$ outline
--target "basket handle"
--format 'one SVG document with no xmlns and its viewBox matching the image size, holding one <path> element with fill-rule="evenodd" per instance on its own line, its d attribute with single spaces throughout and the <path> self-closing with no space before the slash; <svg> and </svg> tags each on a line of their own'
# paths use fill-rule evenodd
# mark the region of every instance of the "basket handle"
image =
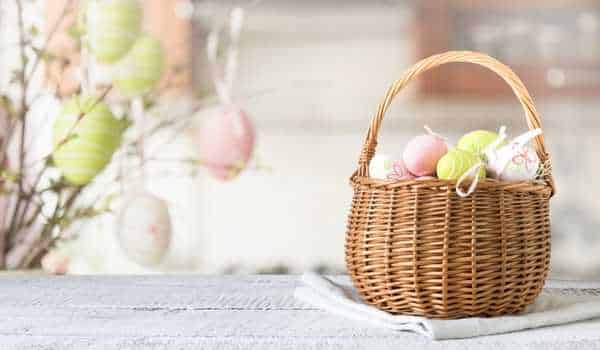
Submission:
<svg viewBox="0 0 600 350">
<path fill-rule="evenodd" d="M 541 120 L 527 89 L 517 75 L 507 66 L 495 59 L 482 53 L 467 51 L 449 51 L 444 53 L 431 56 L 418 62 L 405 72 L 403 76 L 392 84 L 378 108 L 376 114 L 372 117 L 359 160 L 359 168 L 357 172 L 359 176 L 368 176 L 369 164 L 375 152 L 379 129 L 385 114 L 395 96 L 412 80 L 421 73 L 443 64 L 456 62 L 473 63 L 489 69 L 502 78 L 511 88 L 523 107 L 526 115 L 526 120 L 530 130 L 541 128 Z M 549 155 L 546 150 L 543 133 L 534 139 L 534 147 L 541 162 L 547 169 L 543 177 L 551 188 L 552 194 L 556 191 L 549 162 Z"/>
</svg>

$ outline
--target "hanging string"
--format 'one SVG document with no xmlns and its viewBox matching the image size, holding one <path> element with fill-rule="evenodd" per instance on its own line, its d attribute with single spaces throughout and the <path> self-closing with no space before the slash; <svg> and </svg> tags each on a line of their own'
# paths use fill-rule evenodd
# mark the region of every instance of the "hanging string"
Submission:
<svg viewBox="0 0 600 350">
<path fill-rule="evenodd" d="M 439 138 L 443 140 L 447 143 L 447 138 L 433 131 L 428 125 L 424 125 L 424 128 L 428 134 Z"/>
<path fill-rule="evenodd" d="M 140 162 L 140 166 L 141 184 L 142 188 L 146 189 L 146 171 L 145 142 L 145 116 L 144 103 L 143 98 L 138 96 L 131 100 L 130 105 L 131 116 L 134 123 L 138 128 L 138 151 Z"/>
<path fill-rule="evenodd" d="M 233 90 L 233 84 L 238 67 L 239 49 L 239 43 L 244 17 L 244 11 L 238 7 L 232 10 L 230 17 L 230 41 L 228 57 L 224 74 L 225 85 L 227 89 L 231 94 Z"/>
<path fill-rule="evenodd" d="M 95 85 L 94 64 L 93 55 L 89 52 L 95 49 L 91 46 L 95 44 L 96 32 L 96 20 L 95 16 L 98 6 L 97 0 L 89 0 L 86 5 L 81 5 L 84 12 L 86 26 L 85 33 L 82 37 L 82 42 L 80 54 L 80 58 L 81 62 L 80 66 L 81 82 L 81 91 L 83 96 L 89 96 L 93 92 Z"/>
<path fill-rule="evenodd" d="M 481 169 L 487 167 L 487 154 L 489 154 L 491 150 L 495 150 L 507 137 L 506 130 L 506 126 L 503 125 L 499 128 L 498 137 L 485 148 L 482 153 L 485 157 L 484 160 L 481 160 L 471 167 L 458 179 L 456 186 L 456 191 L 459 196 L 465 198 L 472 194 L 475 190 L 480 180 L 481 176 Z M 473 179 L 467 191 L 463 191 L 461 186 L 463 182 L 471 178 Z"/>
<path fill-rule="evenodd" d="M 472 194 L 475 190 L 481 177 L 481 168 L 485 168 L 486 164 L 482 161 L 479 161 L 465 172 L 458 180 L 456 184 L 456 191 L 459 196 L 465 198 Z M 467 191 L 463 191 L 461 184 L 465 181 L 471 178 L 473 179 Z"/>
<path fill-rule="evenodd" d="M 218 98 L 222 104 L 227 105 L 231 104 L 232 100 L 232 96 L 233 84 L 238 66 L 239 44 L 239 40 L 244 17 L 244 12 L 242 8 L 236 7 L 231 11 L 229 25 L 229 34 L 230 40 L 226 57 L 225 67 L 221 67 L 218 62 L 219 37 L 221 30 L 220 26 L 215 26 L 208 35 L 207 42 L 207 55 L 213 80 Z"/>
</svg>

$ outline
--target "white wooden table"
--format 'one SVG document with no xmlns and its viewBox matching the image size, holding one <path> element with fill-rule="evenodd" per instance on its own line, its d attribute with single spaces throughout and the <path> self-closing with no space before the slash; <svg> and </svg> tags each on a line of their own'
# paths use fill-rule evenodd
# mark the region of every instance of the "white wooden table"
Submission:
<svg viewBox="0 0 600 350">
<path fill-rule="evenodd" d="M 124 276 L 52 277 L 0 277 L 0 349 L 269 349 L 487 349 L 600 349 L 600 320 L 502 335 L 463 340 L 435 342 L 414 334 L 378 329 L 335 317 L 303 304 L 292 298 L 297 276 L 246 276 L 210 277 L 179 275 L 133 277 Z M 600 288 L 600 283 L 564 282 L 550 281 L 547 286 L 555 288 Z"/>
</svg>

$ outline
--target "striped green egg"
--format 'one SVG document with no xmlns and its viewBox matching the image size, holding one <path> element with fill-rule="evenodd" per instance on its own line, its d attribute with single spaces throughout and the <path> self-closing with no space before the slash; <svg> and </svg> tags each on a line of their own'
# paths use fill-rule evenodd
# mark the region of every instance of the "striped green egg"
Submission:
<svg viewBox="0 0 600 350">
<path fill-rule="evenodd" d="M 475 164 L 480 161 L 479 157 L 473 153 L 452 147 L 437 163 L 437 174 L 438 178 L 446 180 L 457 180 Z M 480 178 L 485 178 L 486 174 L 485 167 L 481 167 L 479 174 Z"/>
<path fill-rule="evenodd" d="M 53 154 L 53 159 L 56 166 L 70 183 L 77 186 L 82 186 L 87 184 L 106 167 L 121 142 L 123 129 L 122 122 L 116 119 L 106 104 L 98 101 L 98 97 L 89 97 L 75 96 L 64 104 L 60 114 L 54 124 L 54 141 L 55 150 Z M 81 116 L 81 121 L 77 121 Z"/>
<path fill-rule="evenodd" d="M 132 48 L 124 58 L 117 64 L 113 84 L 120 92 L 128 96 L 137 96 L 147 92 L 154 88 L 161 78 L 164 69 L 165 59 L 164 51 L 159 40 L 149 35 L 141 35 Z"/>
<path fill-rule="evenodd" d="M 122 58 L 131 48 L 137 39 L 141 32 L 143 14 L 143 10 L 138 0 L 88 0 L 84 6 L 84 13 L 82 17 L 85 24 L 85 30 L 88 36 L 90 50 L 99 62 L 109 64 L 114 63 Z"/>
</svg>

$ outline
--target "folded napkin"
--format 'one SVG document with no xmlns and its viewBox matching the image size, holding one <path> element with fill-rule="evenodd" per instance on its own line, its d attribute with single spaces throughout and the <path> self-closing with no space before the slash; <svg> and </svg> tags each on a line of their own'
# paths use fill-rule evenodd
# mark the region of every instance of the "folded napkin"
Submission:
<svg viewBox="0 0 600 350">
<path fill-rule="evenodd" d="M 295 297 L 304 302 L 334 314 L 375 326 L 400 331 L 409 331 L 424 335 L 435 340 L 466 338 L 503 333 L 586 320 L 600 317 L 600 295 L 588 295 L 570 290 L 566 293 L 554 292 L 546 290 L 537 298 L 536 302 L 520 315 L 486 318 L 476 317 L 452 320 L 434 320 L 416 316 L 393 315 L 361 302 L 358 296 L 350 284 L 336 283 L 325 277 L 310 273 L 302 275 L 300 284 L 295 291 Z"/>
</svg>

